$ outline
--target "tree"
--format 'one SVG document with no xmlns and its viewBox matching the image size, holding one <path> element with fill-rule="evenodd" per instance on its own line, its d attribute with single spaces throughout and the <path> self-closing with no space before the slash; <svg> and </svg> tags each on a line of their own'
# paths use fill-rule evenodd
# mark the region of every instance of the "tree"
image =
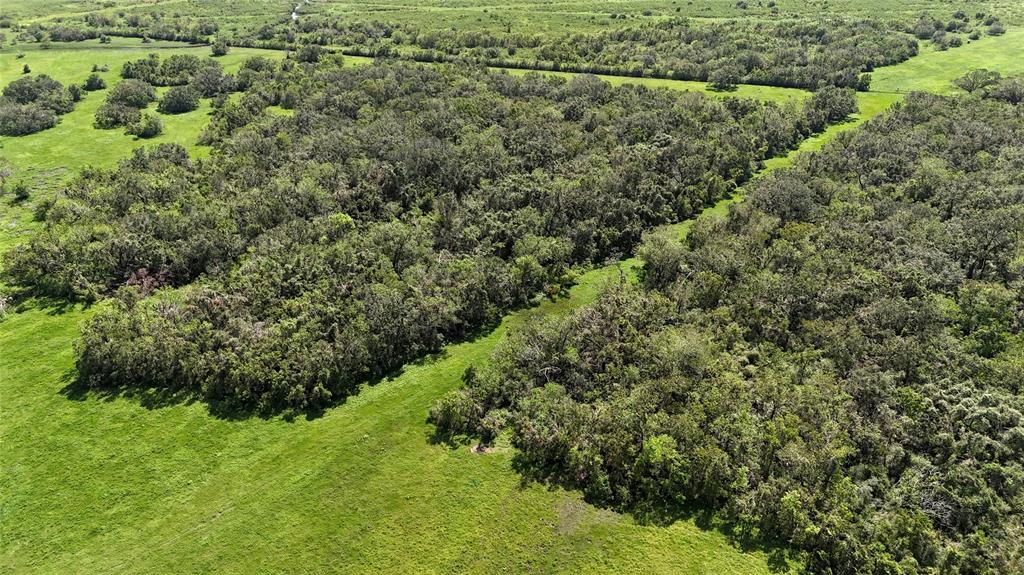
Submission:
<svg viewBox="0 0 1024 575">
<path fill-rule="evenodd" d="M 708 79 L 713 89 L 719 91 L 731 91 L 735 90 L 742 77 L 742 73 L 738 67 L 727 65 L 719 67 L 708 75 Z"/>
<path fill-rule="evenodd" d="M 157 108 L 160 113 L 167 114 L 175 114 L 188 112 L 197 109 L 199 105 L 200 95 L 198 91 L 190 85 L 171 87 L 164 95 L 160 101 Z"/>
<path fill-rule="evenodd" d="M 953 84 L 969 93 L 973 93 L 998 83 L 1001 77 L 1000 72 L 984 69 L 970 71 L 959 78 L 953 80 Z"/>
<path fill-rule="evenodd" d="M 319 61 L 322 55 L 323 50 L 322 47 L 316 44 L 306 44 L 299 48 L 296 54 L 296 59 L 300 62 L 314 63 Z"/>
<path fill-rule="evenodd" d="M 125 79 L 115 85 L 107 95 L 107 102 L 121 104 L 138 109 L 145 108 L 150 103 L 156 99 L 156 93 L 154 87 L 148 83 L 144 81 L 136 79 Z"/>
<path fill-rule="evenodd" d="M 31 73 L 31 69 L 29 65 L 30 64 L 24 64 L 23 69 L 23 74 L 27 74 Z"/>
<path fill-rule="evenodd" d="M 218 57 L 226 55 L 229 51 L 229 46 L 226 40 L 222 38 L 217 38 L 211 46 L 211 52 L 213 56 Z"/>
</svg>

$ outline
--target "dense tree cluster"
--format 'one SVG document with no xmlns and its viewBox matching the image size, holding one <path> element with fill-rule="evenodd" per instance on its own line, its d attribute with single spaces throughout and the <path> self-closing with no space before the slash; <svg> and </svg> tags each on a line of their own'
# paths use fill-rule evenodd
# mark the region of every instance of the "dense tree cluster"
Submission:
<svg viewBox="0 0 1024 575">
<path fill-rule="evenodd" d="M 565 319 L 530 325 L 506 342 L 485 369 L 467 371 L 465 387 L 444 398 L 431 412 L 442 433 L 467 433 L 489 441 L 510 426 L 519 466 L 528 476 L 581 488 L 590 499 L 657 517 L 691 505 L 716 509 L 742 533 L 781 538 L 800 551 L 811 573 L 1021 573 L 1024 548 L 1024 168 L 1024 117 L 1018 107 L 996 100 L 912 95 L 891 114 L 841 138 L 821 153 L 801 158 L 794 168 L 758 179 L 747 200 L 726 217 L 699 220 L 683 243 L 654 237 L 642 246 L 643 286 L 614 285 L 594 304 Z"/>
<path fill-rule="evenodd" d="M 918 53 L 917 39 L 932 41 L 940 50 L 961 45 L 968 32 L 977 36 L 984 23 L 989 33 L 1001 33 L 999 22 L 992 18 L 974 21 L 960 10 L 946 21 L 924 13 L 916 20 L 892 21 L 848 18 L 697 21 L 678 19 L 612 26 L 607 32 L 555 35 L 512 32 L 511 28 L 486 30 L 463 30 L 379 21 L 358 21 L 344 15 L 322 13 L 305 15 L 296 21 L 286 20 L 249 27 L 212 39 L 219 32 L 215 24 L 186 17 L 156 18 L 144 14 L 90 15 L 77 24 L 86 31 L 71 33 L 72 21 L 64 22 L 58 35 L 39 23 L 34 36 L 73 40 L 105 33 L 163 39 L 213 42 L 213 52 L 221 54 L 231 45 L 300 50 L 304 56 L 312 55 L 310 46 L 341 46 L 347 54 L 382 57 L 407 57 L 422 61 L 451 61 L 468 59 L 496 66 L 712 81 L 714 75 L 745 83 L 811 88 L 827 84 L 866 90 L 872 68 L 902 61 Z M 135 75 L 159 86 L 155 78 Z"/>
<path fill-rule="evenodd" d="M 55 295 L 93 297 L 120 289 L 120 303 L 101 311 L 84 332 L 79 370 L 92 386 L 179 388 L 209 400 L 260 408 L 327 406 L 369 375 L 383 373 L 498 318 L 502 312 L 545 291 L 555 294 L 572 280 L 571 267 L 630 252 L 647 227 L 688 217 L 733 191 L 767 155 L 782 153 L 810 131 L 810 124 L 834 98 L 821 97 L 784 106 L 632 86 L 614 88 L 590 75 L 566 79 L 535 74 L 519 77 L 477 69 L 400 64 L 345 69 L 334 61 L 313 65 L 255 59 L 244 64 L 249 91 L 218 108 L 205 138 L 218 147 L 212 159 L 194 164 L 180 147 L 166 145 L 138 152 L 114 171 L 86 171 L 45 211 L 46 228 L 8 255 L 4 268 L 13 282 Z M 287 99 L 295 112 L 287 118 L 264 109 Z"/>
<path fill-rule="evenodd" d="M 152 53 L 145 58 L 127 62 L 122 66 L 121 73 L 122 78 L 132 78 L 142 80 L 154 86 L 178 86 L 190 83 L 200 74 L 211 74 L 217 76 L 223 76 L 222 68 L 219 62 L 213 58 L 203 58 L 190 54 L 175 54 L 162 60 L 158 54 Z M 207 72 L 207 68 L 214 71 Z"/>
<path fill-rule="evenodd" d="M 59 120 L 58 116 L 70 112 L 81 93 L 77 98 L 59 82 L 44 74 L 36 76 L 24 76 L 13 81 L 4 88 L 0 97 L 0 135 L 16 136 L 34 133 L 55 126 Z"/>
<path fill-rule="evenodd" d="M 696 24 L 684 19 L 616 28 L 603 33 L 559 36 L 519 35 L 499 32 L 444 30 L 420 30 L 388 24 L 350 22 L 321 16 L 304 18 L 297 23 L 298 33 L 290 28 L 262 35 L 269 39 L 276 38 L 285 43 L 296 42 L 347 46 L 352 53 L 377 56 L 409 55 L 418 60 L 447 60 L 471 58 L 501 66 L 709 81 L 716 72 L 734 77 L 734 82 L 812 88 L 826 84 L 866 90 L 870 78 L 862 74 L 876 67 L 901 62 L 917 53 L 917 40 L 900 26 L 869 20 L 854 21 L 845 19 L 764 21 L 735 20 Z"/>
</svg>

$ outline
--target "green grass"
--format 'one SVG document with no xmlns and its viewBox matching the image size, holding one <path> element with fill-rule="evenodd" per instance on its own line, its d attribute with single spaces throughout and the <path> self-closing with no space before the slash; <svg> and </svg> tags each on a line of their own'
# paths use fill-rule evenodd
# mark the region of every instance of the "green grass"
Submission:
<svg viewBox="0 0 1024 575">
<path fill-rule="evenodd" d="M 210 52 L 208 47 L 162 42 L 142 44 L 140 39 L 116 38 L 107 46 L 93 40 L 70 44 L 57 44 L 47 51 L 35 45 L 8 47 L 0 51 L 0 76 L 6 84 L 22 75 L 22 65 L 29 64 L 33 75 L 46 74 L 65 84 L 82 83 L 91 72 L 93 64 L 107 65 L 110 71 L 98 73 L 107 81 L 108 89 L 89 93 L 53 128 L 31 135 L 15 137 L 0 137 L 0 155 L 15 167 L 13 178 L 33 180 L 39 185 L 51 184 L 66 172 L 74 172 L 87 165 L 110 166 L 139 146 L 171 142 L 182 144 L 194 155 L 202 156 L 208 153 L 208 149 L 196 145 L 197 137 L 206 124 L 210 109 L 209 100 L 203 100 L 199 109 L 183 114 L 159 116 L 164 125 L 164 133 L 152 139 L 144 140 L 125 134 L 123 129 L 100 130 L 93 127 L 95 112 L 102 104 L 108 90 L 120 80 L 119 72 L 123 63 L 144 57 L 155 52 L 165 58 L 173 54 L 194 54 L 205 58 Z M 235 71 L 246 57 L 256 55 L 282 58 L 284 52 L 243 48 L 232 48 L 229 54 L 218 59 L 228 71 Z M 16 50 L 25 53 L 23 58 L 16 58 Z M 155 113 L 156 103 L 150 105 L 149 111 Z"/>
<path fill-rule="evenodd" d="M 998 37 L 984 36 L 979 40 L 945 51 L 938 51 L 930 46 L 923 48 L 919 55 L 897 65 L 877 69 L 872 74 L 871 91 L 904 92 L 918 90 L 946 94 L 959 92 L 950 82 L 970 70 L 984 68 L 997 71 L 1005 75 L 1024 75 L 1024 27 L 1007 28 L 1006 33 Z"/>
</svg>

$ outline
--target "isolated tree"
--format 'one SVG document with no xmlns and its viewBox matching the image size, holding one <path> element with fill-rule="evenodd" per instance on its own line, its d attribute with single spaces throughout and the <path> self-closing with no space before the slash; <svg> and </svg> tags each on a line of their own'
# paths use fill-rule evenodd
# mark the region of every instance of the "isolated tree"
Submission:
<svg viewBox="0 0 1024 575">
<path fill-rule="evenodd" d="M 213 56 L 217 57 L 226 55 L 229 51 L 229 46 L 226 40 L 222 38 L 217 38 L 211 46 L 211 52 Z"/>
<path fill-rule="evenodd" d="M 707 78 L 714 90 L 723 91 L 730 91 L 735 90 L 742 77 L 742 73 L 738 67 L 728 65 L 724 65 L 711 72 Z"/>
<path fill-rule="evenodd" d="M 1001 77 L 1000 72 L 984 69 L 973 70 L 958 78 L 953 80 L 953 84 L 962 89 L 970 93 L 989 87 L 998 83 Z"/>
<path fill-rule="evenodd" d="M 24 64 L 23 69 L 23 74 L 27 74 L 31 73 L 31 69 L 29 65 L 30 64 Z"/>
</svg>

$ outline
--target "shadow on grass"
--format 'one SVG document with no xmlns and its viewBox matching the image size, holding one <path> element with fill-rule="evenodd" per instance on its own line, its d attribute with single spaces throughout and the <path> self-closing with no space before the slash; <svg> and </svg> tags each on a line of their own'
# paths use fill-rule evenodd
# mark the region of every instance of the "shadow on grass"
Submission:
<svg viewBox="0 0 1024 575">
<path fill-rule="evenodd" d="M 23 313 L 38 310 L 52 316 L 62 315 L 66 313 L 80 309 L 87 310 L 92 306 L 92 302 L 36 294 L 30 290 L 24 289 L 17 289 L 9 293 L 13 304 L 12 308 L 15 313 Z"/>
<path fill-rule="evenodd" d="M 520 488 L 525 489 L 535 484 L 545 486 L 550 490 L 564 490 L 582 492 L 584 501 L 595 507 L 629 515 L 637 524 L 666 528 L 679 521 L 690 521 L 701 530 L 719 532 L 736 548 L 746 553 L 757 552 L 762 553 L 767 557 L 769 570 L 776 573 L 792 572 L 802 563 L 799 551 L 789 546 L 783 539 L 765 534 L 756 529 L 724 517 L 708 504 L 691 500 L 681 503 L 666 496 L 648 500 L 635 504 L 622 504 L 596 497 L 589 493 L 572 477 L 556 469 L 539 465 L 521 452 L 516 452 L 512 459 L 512 468 L 520 474 Z"/>
<path fill-rule="evenodd" d="M 313 420 L 323 416 L 327 410 L 342 406 L 352 397 L 358 395 L 362 389 L 398 379 L 410 368 L 433 365 L 449 358 L 447 346 L 488 336 L 501 323 L 497 321 L 482 326 L 458 340 L 450 342 L 438 350 L 416 358 L 385 372 L 373 374 L 363 379 L 346 384 L 332 390 L 333 400 L 322 406 L 297 408 L 277 405 L 262 405 L 227 399 L 206 398 L 196 389 L 184 386 L 169 388 L 140 385 L 136 386 L 108 385 L 87 380 L 79 374 L 77 367 L 70 368 L 61 378 L 62 387 L 60 393 L 71 401 L 83 401 L 91 399 L 102 401 L 125 399 L 137 402 L 141 407 L 152 410 L 198 403 L 204 404 L 211 416 L 224 420 L 237 421 L 255 417 L 265 419 L 280 417 L 288 421 L 299 419 Z"/>
</svg>

